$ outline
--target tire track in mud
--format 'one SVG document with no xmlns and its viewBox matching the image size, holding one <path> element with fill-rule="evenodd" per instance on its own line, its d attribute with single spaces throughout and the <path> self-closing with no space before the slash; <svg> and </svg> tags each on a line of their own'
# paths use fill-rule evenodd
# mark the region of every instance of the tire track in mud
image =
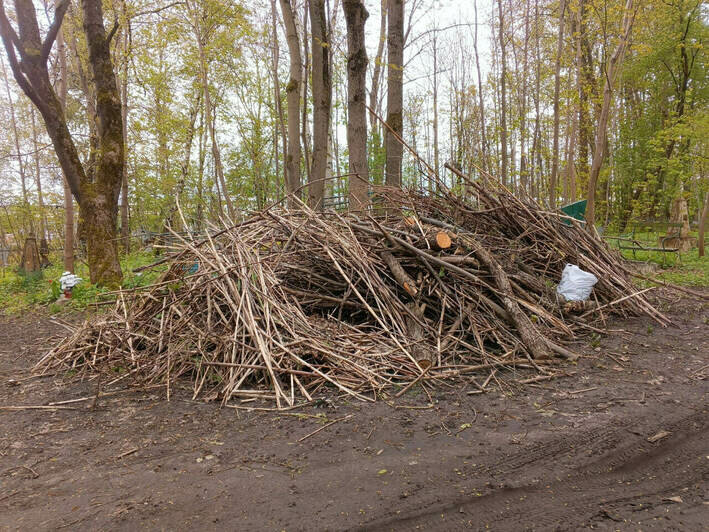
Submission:
<svg viewBox="0 0 709 532">
<path fill-rule="evenodd" d="M 619 423 L 597 432 L 594 439 L 588 430 L 575 437 L 530 446 L 511 457 L 500 461 L 498 470 L 509 480 L 516 472 L 528 482 L 520 486 L 499 488 L 486 495 L 458 497 L 442 502 L 416 500 L 417 510 L 405 511 L 366 523 L 360 530 L 409 530 L 419 526 L 423 529 L 483 528 L 487 525 L 496 530 L 553 529 L 575 529 L 589 525 L 591 520 L 612 518 L 607 512 L 626 514 L 634 512 L 639 504 L 645 509 L 661 502 L 663 497 L 677 494 L 678 490 L 706 483 L 709 479 L 709 460 L 707 456 L 709 436 L 709 416 L 706 407 L 674 423 L 664 422 L 657 430 L 666 429 L 673 434 L 655 443 L 648 442 L 646 436 L 630 436 L 627 427 L 636 423 Z M 550 474 L 556 456 L 568 456 L 575 451 L 580 461 L 588 458 L 584 453 L 588 448 L 608 451 L 602 455 L 571 470 L 561 478 L 555 473 Z M 547 475 L 530 482 L 528 469 L 547 469 Z M 577 441 L 585 444 L 577 447 Z"/>
</svg>

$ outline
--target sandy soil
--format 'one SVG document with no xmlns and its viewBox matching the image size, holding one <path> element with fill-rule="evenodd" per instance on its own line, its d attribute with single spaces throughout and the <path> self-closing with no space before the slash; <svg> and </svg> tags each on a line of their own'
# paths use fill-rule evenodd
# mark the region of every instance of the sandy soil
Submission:
<svg viewBox="0 0 709 532">
<path fill-rule="evenodd" d="M 619 331 L 598 340 L 586 339 L 573 348 L 586 354 L 577 364 L 566 366 L 570 376 L 501 392 L 493 377 L 485 395 L 467 395 L 473 387 L 465 382 L 433 391 L 434 405 L 428 407 L 428 397 L 417 387 L 391 405 L 355 403 L 333 396 L 319 404 L 285 414 L 239 411 L 191 401 L 188 389 L 174 392 L 171 402 L 164 401 L 164 389 L 119 394 L 92 401 L 70 403 L 58 410 L 0 410 L 0 529 L 82 529 L 381 530 L 447 530 L 470 529 L 515 530 L 577 530 L 582 528 L 636 530 L 700 530 L 709 520 L 709 305 L 680 299 L 664 306 L 678 326 L 662 330 L 647 319 L 619 320 L 610 326 Z M 60 377 L 31 378 L 28 369 L 64 330 L 45 316 L 0 319 L 0 406 L 40 405 L 94 395 L 94 385 L 64 383 Z M 297 441 L 321 427 L 326 427 L 302 441 Z"/>
</svg>

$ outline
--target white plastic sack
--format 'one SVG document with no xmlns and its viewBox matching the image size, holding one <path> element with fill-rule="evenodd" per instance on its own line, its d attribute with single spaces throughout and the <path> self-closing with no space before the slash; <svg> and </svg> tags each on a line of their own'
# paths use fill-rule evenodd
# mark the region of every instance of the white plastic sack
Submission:
<svg viewBox="0 0 709 532">
<path fill-rule="evenodd" d="M 597 277 L 591 273 L 581 270 L 577 265 L 567 264 L 562 272 L 561 280 L 557 287 L 557 294 L 562 297 L 567 301 L 586 301 L 589 297 L 593 287 L 598 281 Z"/>
<path fill-rule="evenodd" d="M 69 290 L 71 289 L 82 281 L 81 278 L 69 272 L 64 272 L 59 280 L 60 284 L 62 290 Z"/>
</svg>

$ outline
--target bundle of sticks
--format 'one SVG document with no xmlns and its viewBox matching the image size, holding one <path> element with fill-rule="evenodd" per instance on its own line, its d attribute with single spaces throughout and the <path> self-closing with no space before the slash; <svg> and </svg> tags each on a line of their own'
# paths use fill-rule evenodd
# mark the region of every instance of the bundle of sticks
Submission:
<svg viewBox="0 0 709 532">
<path fill-rule="evenodd" d="M 201 240 L 182 238 L 170 257 L 168 268 L 157 283 L 140 291 L 119 291 L 114 310 L 86 322 L 45 356 L 34 369 L 39 373 L 66 371 L 77 378 L 100 377 L 106 384 L 125 380 L 140 384 L 166 383 L 168 398 L 175 379 L 189 375 L 195 397 L 222 401 L 268 399 L 280 409 L 311 401 L 327 387 L 368 402 L 413 382 L 432 383 L 495 368 L 527 368 L 547 374 L 556 357 L 575 358 L 567 344 L 585 332 L 598 331 L 609 314 L 631 315 L 648 314 L 664 325 L 668 321 L 634 288 L 614 251 L 575 222 L 566 226 L 558 213 L 547 212 L 505 190 L 467 181 L 465 199 L 444 189 L 434 194 L 384 187 L 376 189 L 372 210 L 361 213 L 314 212 L 305 206 L 296 210 L 267 209 Z M 565 263 L 573 263 L 599 277 L 593 292 L 593 307 L 580 315 L 565 313 L 554 292 Z"/>
</svg>

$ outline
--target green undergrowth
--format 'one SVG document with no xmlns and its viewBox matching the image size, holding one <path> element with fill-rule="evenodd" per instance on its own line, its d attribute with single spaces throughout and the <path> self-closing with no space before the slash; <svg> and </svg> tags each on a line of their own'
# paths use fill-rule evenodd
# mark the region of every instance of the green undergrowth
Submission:
<svg viewBox="0 0 709 532">
<path fill-rule="evenodd" d="M 7 268 L 0 272 L 0 314 L 11 315 L 44 308 L 51 313 L 58 313 L 67 309 L 76 310 L 84 310 L 97 307 L 91 304 L 111 299 L 102 295 L 109 291 L 88 282 L 89 276 L 88 267 L 84 261 L 76 260 L 74 273 L 84 280 L 73 289 L 71 301 L 64 303 L 56 303 L 61 293 L 59 279 L 64 271 L 62 257 L 58 255 L 49 257 L 52 264 L 40 272 L 26 274 L 17 272 L 16 268 Z M 121 257 L 121 265 L 124 276 L 122 288 L 135 288 L 153 283 L 166 266 L 158 267 L 134 274 L 132 269 L 155 262 L 158 258 L 153 253 L 139 251 Z"/>
</svg>

